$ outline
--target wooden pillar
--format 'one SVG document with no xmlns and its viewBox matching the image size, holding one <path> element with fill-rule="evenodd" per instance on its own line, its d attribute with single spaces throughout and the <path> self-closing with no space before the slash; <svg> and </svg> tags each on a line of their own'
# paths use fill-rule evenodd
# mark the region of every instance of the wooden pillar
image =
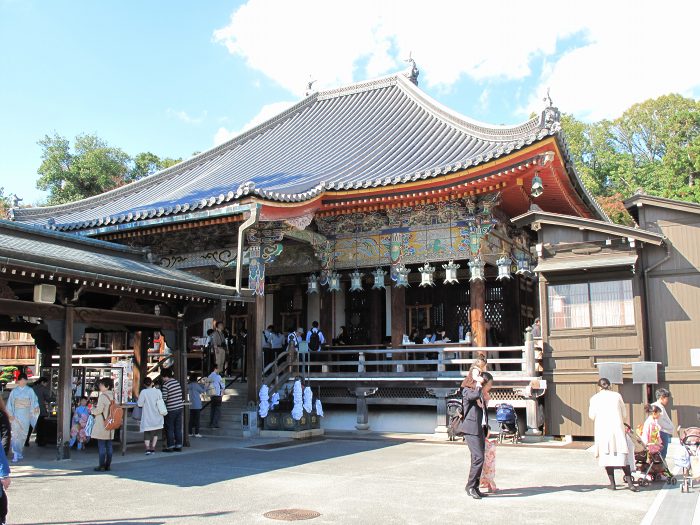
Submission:
<svg viewBox="0 0 700 525">
<path fill-rule="evenodd" d="M 402 344 L 403 336 L 406 332 L 406 291 L 404 287 L 398 287 L 394 286 L 392 289 L 391 298 L 391 317 L 392 321 L 391 328 L 391 332 L 392 348 L 399 348 Z"/>
<path fill-rule="evenodd" d="M 139 330 L 134 332 L 133 345 L 134 360 L 133 373 L 133 382 L 132 393 L 134 398 L 138 397 L 142 385 L 147 373 L 148 358 L 147 357 L 147 349 L 144 336 L 143 331 Z"/>
<path fill-rule="evenodd" d="M 333 331 L 333 324 L 334 310 L 333 306 L 334 300 L 334 294 L 322 288 L 319 293 L 319 327 L 325 337 L 327 344 L 331 344 L 332 340 L 335 335 Z"/>
<path fill-rule="evenodd" d="M 184 396 L 187 396 L 187 377 L 188 373 L 187 352 L 187 328 L 182 317 L 178 317 L 177 321 L 176 340 L 177 357 L 176 362 L 177 370 L 177 378 L 180 383 Z M 189 408 L 186 407 L 183 411 L 182 425 L 183 445 L 189 447 L 190 445 L 189 435 L 187 431 L 189 424 Z"/>
<path fill-rule="evenodd" d="M 486 332 L 484 314 L 485 307 L 486 285 L 485 280 L 475 280 L 470 282 L 470 301 L 471 311 L 470 322 L 473 342 L 474 346 L 481 347 L 486 346 Z"/>
<path fill-rule="evenodd" d="M 384 290 L 379 290 L 373 289 L 369 291 L 369 317 L 369 344 L 381 344 L 383 339 L 382 334 L 383 327 L 382 318 L 382 298 L 385 294 Z"/>
<path fill-rule="evenodd" d="M 257 397 L 261 384 L 263 364 L 262 337 L 262 332 L 265 327 L 265 296 L 255 296 L 255 300 L 251 305 L 252 312 L 251 319 L 251 328 L 248 333 L 247 364 L 247 381 L 248 401 L 257 402 Z"/>
<path fill-rule="evenodd" d="M 70 447 L 69 447 L 71 423 L 72 379 L 72 356 L 74 313 L 73 306 L 65 306 L 65 318 L 63 347 L 60 352 L 59 359 L 59 370 L 57 400 L 57 459 L 61 460 L 70 458 Z"/>
</svg>

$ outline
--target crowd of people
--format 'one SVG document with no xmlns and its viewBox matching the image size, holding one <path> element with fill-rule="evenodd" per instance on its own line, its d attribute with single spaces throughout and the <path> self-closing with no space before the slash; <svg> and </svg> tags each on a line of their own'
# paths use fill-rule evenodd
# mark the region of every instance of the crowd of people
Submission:
<svg viewBox="0 0 700 525">
<path fill-rule="evenodd" d="M 465 489 L 472 498 L 479 500 L 497 491 L 495 479 L 495 440 L 490 439 L 487 410 L 489 406 L 493 377 L 487 370 L 486 356 L 479 355 L 469 370 L 461 385 L 462 395 L 462 409 L 456 422 L 455 434 L 463 436 L 470 452 L 470 468 Z M 640 490 L 632 474 L 636 468 L 635 448 L 632 438 L 633 429 L 625 423 L 627 416 L 626 406 L 621 395 L 611 389 L 611 382 L 604 377 L 597 382 L 598 392 L 590 399 L 589 416 L 594 423 L 594 443 L 592 451 L 600 466 L 604 468 L 608 477 L 610 490 L 616 490 L 615 470 L 622 470 L 629 490 L 636 492 Z M 639 436 L 649 453 L 658 453 L 665 462 L 674 427 L 666 410 L 672 395 L 667 389 L 659 388 L 656 392 L 656 401 L 645 407 L 647 418 L 638 430 Z"/>
</svg>

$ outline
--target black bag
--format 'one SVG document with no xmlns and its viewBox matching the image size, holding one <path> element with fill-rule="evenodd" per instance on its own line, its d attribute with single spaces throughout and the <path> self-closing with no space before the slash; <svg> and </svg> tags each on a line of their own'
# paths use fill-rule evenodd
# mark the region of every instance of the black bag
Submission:
<svg viewBox="0 0 700 525">
<path fill-rule="evenodd" d="M 320 349 L 321 345 L 320 338 L 318 330 L 312 330 L 308 346 L 310 351 L 316 351 Z"/>
<path fill-rule="evenodd" d="M 463 431 L 462 433 L 461 427 L 463 420 L 463 409 L 458 409 L 454 416 L 452 416 L 448 425 L 448 435 L 451 439 L 455 437 L 461 437 L 465 435 Z"/>
</svg>

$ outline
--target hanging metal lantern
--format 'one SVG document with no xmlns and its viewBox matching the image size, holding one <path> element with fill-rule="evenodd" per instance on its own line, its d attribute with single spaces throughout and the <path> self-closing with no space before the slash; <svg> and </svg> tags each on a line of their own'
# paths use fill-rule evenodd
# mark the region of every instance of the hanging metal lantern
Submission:
<svg viewBox="0 0 700 525">
<path fill-rule="evenodd" d="M 538 171 L 533 178 L 531 184 L 531 190 L 530 195 L 534 198 L 541 196 L 544 192 L 543 182 Z"/>
<path fill-rule="evenodd" d="M 396 269 L 396 280 L 395 287 L 409 287 L 408 278 L 408 274 L 412 271 L 402 263 Z"/>
<path fill-rule="evenodd" d="M 336 292 L 341 290 L 340 279 L 340 275 L 336 271 L 332 271 L 328 278 L 328 290 L 331 292 Z"/>
<path fill-rule="evenodd" d="M 525 258 L 518 258 L 516 261 L 517 268 L 516 275 L 528 275 L 532 274 L 531 263 L 529 259 Z"/>
<path fill-rule="evenodd" d="M 372 272 L 373 280 L 373 284 L 372 289 L 385 289 L 385 275 L 388 273 L 380 267 L 378 267 Z"/>
<path fill-rule="evenodd" d="M 470 277 L 470 281 L 483 280 L 485 279 L 484 270 L 485 262 L 479 258 L 469 261 L 469 267 L 471 276 Z"/>
<path fill-rule="evenodd" d="M 511 275 L 510 271 L 511 267 L 511 258 L 505 255 L 497 260 L 497 264 L 498 272 L 497 280 L 511 279 Z"/>
<path fill-rule="evenodd" d="M 319 293 L 319 287 L 318 276 L 315 274 L 311 274 L 308 278 L 307 294 L 310 294 Z"/>
<path fill-rule="evenodd" d="M 451 259 L 447 264 L 443 264 L 442 267 L 445 271 L 445 278 L 443 282 L 445 284 L 455 284 L 459 282 L 457 276 L 457 271 L 460 267 L 460 265 L 455 263 Z"/>
<path fill-rule="evenodd" d="M 356 268 L 350 275 L 351 280 L 350 291 L 352 292 L 359 291 L 363 291 L 362 280 L 363 274 Z"/>
<path fill-rule="evenodd" d="M 423 266 L 418 269 L 421 274 L 421 278 L 420 287 L 430 287 L 435 286 L 434 280 L 434 276 L 435 268 L 431 266 L 426 261 Z"/>
</svg>

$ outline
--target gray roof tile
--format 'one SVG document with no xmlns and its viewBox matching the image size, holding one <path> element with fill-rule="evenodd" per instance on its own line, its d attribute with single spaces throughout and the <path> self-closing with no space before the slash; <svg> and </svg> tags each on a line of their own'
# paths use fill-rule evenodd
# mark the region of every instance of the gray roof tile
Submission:
<svg viewBox="0 0 700 525">
<path fill-rule="evenodd" d="M 314 94 L 267 122 L 191 159 L 131 184 L 91 198 L 60 206 L 14 210 L 15 221 L 45 225 L 50 218 L 55 219 L 55 229 L 71 230 L 158 217 L 216 206 L 247 195 L 257 195 L 270 200 L 301 202 L 328 190 L 369 187 L 433 177 L 499 157 L 559 131 L 559 122 L 547 126 L 540 116 L 518 126 L 496 127 L 474 122 L 447 109 L 427 96 L 400 74 Z"/>
</svg>

